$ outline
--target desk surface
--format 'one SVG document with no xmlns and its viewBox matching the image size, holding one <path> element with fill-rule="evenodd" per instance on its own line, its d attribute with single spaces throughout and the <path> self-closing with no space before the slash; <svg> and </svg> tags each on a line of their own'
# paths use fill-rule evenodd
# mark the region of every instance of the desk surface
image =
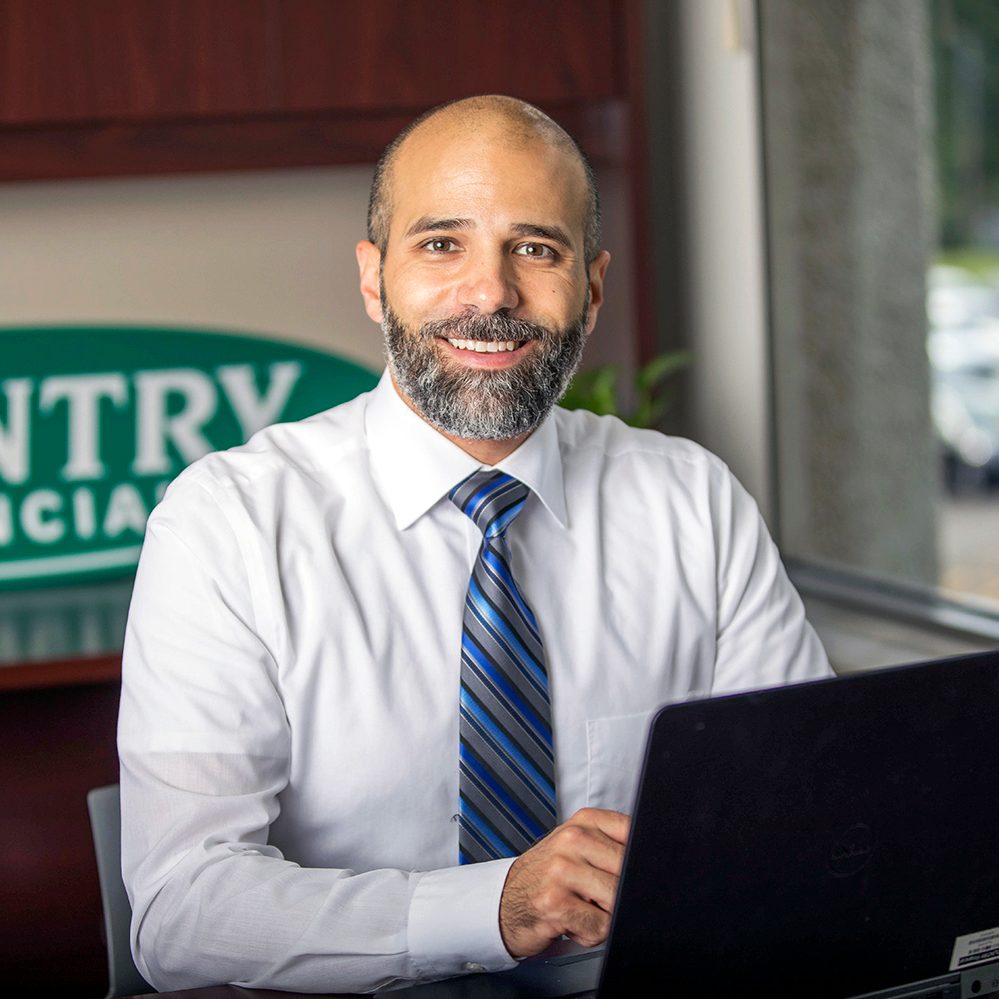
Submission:
<svg viewBox="0 0 999 999">
<path fill-rule="evenodd" d="M 313 993 L 305 994 L 268 990 L 248 989 L 231 985 L 225 985 L 183 990 L 145 994 L 130 999 L 193 999 L 323 999 L 322 995 Z M 371 997 L 345 996 L 339 993 L 339 999 L 371 999 Z"/>
<path fill-rule="evenodd" d="M 579 994 L 596 989 L 603 948 L 585 951 L 572 944 L 525 962 L 510 970 L 493 974 L 476 974 L 420 984 L 377 994 L 385 998 L 394 997 L 401 999 L 546 999 Z M 150 999 L 156 995 L 173 999 L 322 999 L 314 993 L 302 994 L 282 991 L 251 989 L 228 985 L 152 994 L 132 999 Z M 363 999 L 355 996 L 347 999 Z"/>
<path fill-rule="evenodd" d="M 255 989 L 249 989 L 231 985 L 223 985 L 166 992 L 143 994 L 128 999 L 324 999 L 323 994 L 309 993 L 297 993 L 282 991 Z M 356 996 L 345 994 L 327 994 L 327 999 L 372 999 L 372 996 Z"/>
</svg>

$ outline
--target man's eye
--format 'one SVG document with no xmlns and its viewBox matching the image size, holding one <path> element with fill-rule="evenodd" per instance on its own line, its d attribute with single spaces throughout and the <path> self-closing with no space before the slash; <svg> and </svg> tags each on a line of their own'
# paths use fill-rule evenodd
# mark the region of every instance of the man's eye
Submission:
<svg viewBox="0 0 999 999">
<path fill-rule="evenodd" d="M 520 255 L 538 258 L 553 258 L 555 254 L 551 247 L 538 243 L 531 242 L 518 245 L 514 252 Z"/>
<path fill-rule="evenodd" d="M 435 238 L 426 242 L 423 247 L 435 253 L 449 253 L 456 249 L 454 241 L 448 238 Z"/>
</svg>

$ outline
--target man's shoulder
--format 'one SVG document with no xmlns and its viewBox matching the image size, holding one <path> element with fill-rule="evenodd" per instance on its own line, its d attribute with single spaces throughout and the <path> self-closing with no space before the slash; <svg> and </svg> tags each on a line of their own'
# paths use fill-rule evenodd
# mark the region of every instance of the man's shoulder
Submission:
<svg viewBox="0 0 999 999">
<path fill-rule="evenodd" d="M 253 493 L 279 481 L 302 476 L 313 479 L 335 476 L 337 468 L 347 463 L 365 448 L 364 413 L 368 392 L 346 402 L 298 421 L 273 424 L 258 431 L 244 444 L 205 455 L 187 466 L 172 482 L 167 496 L 206 492 L 217 500 L 228 494 Z"/>
<path fill-rule="evenodd" d="M 585 460 L 601 459 L 609 463 L 626 462 L 631 465 L 644 465 L 652 469 L 674 469 L 679 472 L 697 470 L 708 474 L 728 471 L 721 459 L 694 441 L 653 430 L 633 427 L 614 416 L 600 416 L 586 410 L 567 410 L 559 407 L 555 410 L 560 447 L 564 461 L 571 461 L 575 456 Z"/>
</svg>

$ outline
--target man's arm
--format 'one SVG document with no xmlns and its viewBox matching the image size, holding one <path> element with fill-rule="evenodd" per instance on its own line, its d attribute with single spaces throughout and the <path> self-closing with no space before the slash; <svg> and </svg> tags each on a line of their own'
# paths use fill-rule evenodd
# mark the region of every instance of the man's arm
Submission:
<svg viewBox="0 0 999 999">
<path fill-rule="evenodd" d="M 789 580 L 776 547 L 752 497 L 720 462 L 717 484 L 712 496 L 712 520 L 716 543 L 717 615 L 716 661 L 712 694 L 814 679 L 833 675 L 820 641 L 806 618 L 803 603 Z"/>
<path fill-rule="evenodd" d="M 292 735 L 281 691 L 273 632 L 251 578 L 254 570 L 239 542 L 249 534 L 247 525 L 231 525 L 210 499 L 188 482 L 183 505 L 167 503 L 151 519 L 137 577 L 124 654 L 119 739 L 121 759 L 123 875 L 133 904 L 133 945 L 141 973 L 161 989 L 225 982 L 308 991 L 368 991 L 398 979 L 432 978 L 462 972 L 468 960 L 494 971 L 512 964 L 499 933 L 497 912 L 509 861 L 429 871 L 302 868 L 268 842 L 290 774 Z"/>
</svg>

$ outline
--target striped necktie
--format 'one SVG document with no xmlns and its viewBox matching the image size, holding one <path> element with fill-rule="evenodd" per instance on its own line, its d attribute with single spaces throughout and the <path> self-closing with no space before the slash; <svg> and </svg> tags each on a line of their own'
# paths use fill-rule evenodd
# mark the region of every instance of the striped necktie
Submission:
<svg viewBox="0 0 999 999">
<path fill-rule="evenodd" d="M 476 523 L 484 537 L 473 569 L 464 608 L 461 654 L 459 777 L 459 859 L 462 864 L 518 855 L 555 826 L 554 762 L 548 681 L 538 624 L 513 579 L 505 531 L 521 511 L 530 489 L 510 475 L 496 470 L 478 470 L 449 492 L 451 500 Z"/>
</svg>

